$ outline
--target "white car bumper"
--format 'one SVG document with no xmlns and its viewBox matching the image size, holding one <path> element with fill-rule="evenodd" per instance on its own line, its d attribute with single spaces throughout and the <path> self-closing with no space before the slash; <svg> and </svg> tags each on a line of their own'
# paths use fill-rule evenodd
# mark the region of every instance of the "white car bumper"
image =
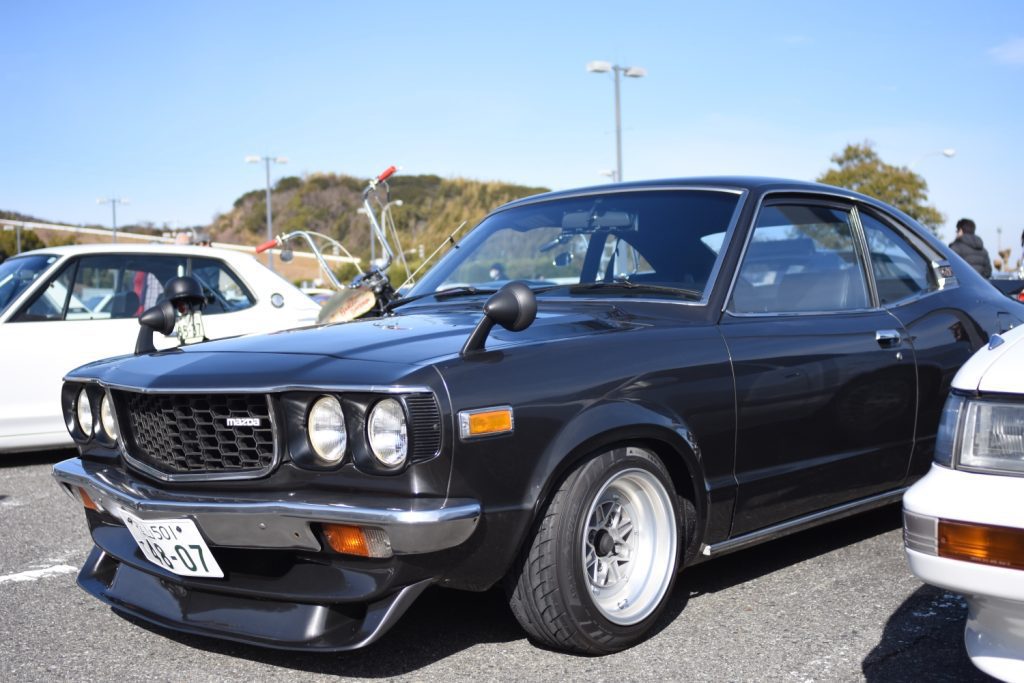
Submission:
<svg viewBox="0 0 1024 683">
<path fill-rule="evenodd" d="M 971 473 L 933 466 L 928 475 L 909 490 L 904 498 L 904 534 L 907 558 L 912 572 L 927 583 L 963 594 L 967 599 L 969 611 L 965 632 L 965 645 L 972 662 L 984 672 L 1006 681 L 1024 681 L 1024 570 L 937 556 L 937 529 L 939 519 L 997 527 L 1024 528 L 1019 500 L 1024 491 L 1024 478 Z"/>
</svg>

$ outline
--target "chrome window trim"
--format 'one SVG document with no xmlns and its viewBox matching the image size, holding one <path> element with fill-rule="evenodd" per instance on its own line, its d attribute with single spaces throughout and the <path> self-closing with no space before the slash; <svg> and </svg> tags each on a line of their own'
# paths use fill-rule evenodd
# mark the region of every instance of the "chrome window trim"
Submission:
<svg viewBox="0 0 1024 683">
<path fill-rule="evenodd" d="M 180 473 L 176 474 L 163 472 L 133 457 L 128 451 L 126 440 L 118 424 L 119 432 L 118 447 L 123 458 L 130 467 L 160 481 L 172 482 L 220 481 L 256 479 L 265 476 L 276 469 L 281 462 L 283 449 L 273 403 L 269 394 L 265 395 L 274 443 L 274 450 L 271 462 L 265 467 L 258 470 L 248 470 L 244 472 L 222 472 Z M 246 393 L 259 394 L 265 392 L 253 391 L 235 391 L 229 393 Z M 168 394 L 181 392 L 163 391 L 161 392 L 147 392 L 151 394 Z M 131 391 L 131 389 L 119 389 L 123 391 Z"/>
</svg>

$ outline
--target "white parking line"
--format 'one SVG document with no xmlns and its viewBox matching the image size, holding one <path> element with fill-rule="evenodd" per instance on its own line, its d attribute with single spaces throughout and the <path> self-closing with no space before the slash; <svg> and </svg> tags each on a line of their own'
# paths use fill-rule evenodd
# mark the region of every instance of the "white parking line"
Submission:
<svg viewBox="0 0 1024 683">
<path fill-rule="evenodd" d="M 77 572 L 79 568 L 63 564 L 54 565 L 54 566 L 1 576 L 0 577 L 0 585 L 7 583 L 34 581 L 48 577 Z"/>
</svg>

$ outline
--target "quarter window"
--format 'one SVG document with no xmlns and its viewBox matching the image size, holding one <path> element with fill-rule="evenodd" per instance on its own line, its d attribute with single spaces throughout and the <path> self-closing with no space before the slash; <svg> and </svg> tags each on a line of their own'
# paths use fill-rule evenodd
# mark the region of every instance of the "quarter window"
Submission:
<svg viewBox="0 0 1024 683">
<path fill-rule="evenodd" d="M 762 207 L 741 266 L 733 292 L 730 310 L 737 313 L 784 313 L 841 311 L 867 308 L 869 299 L 861 259 L 855 244 L 850 212 L 827 206 L 794 204 L 775 204 Z"/>
<path fill-rule="evenodd" d="M 867 241 L 871 265 L 876 284 L 880 304 L 890 304 L 938 288 L 938 284 L 929 262 L 893 229 L 878 219 L 869 214 L 860 212 L 860 219 Z"/>
</svg>

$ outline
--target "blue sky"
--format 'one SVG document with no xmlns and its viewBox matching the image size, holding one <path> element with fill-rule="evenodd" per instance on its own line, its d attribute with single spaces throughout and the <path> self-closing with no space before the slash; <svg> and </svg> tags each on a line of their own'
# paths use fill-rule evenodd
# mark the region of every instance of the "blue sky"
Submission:
<svg viewBox="0 0 1024 683">
<path fill-rule="evenodd" d="M 585 63 L 597 59 L 647 68 L 647 78 L 622 82 L 624 177 L 631 179 L 734 173 L 814 179 L 846 143 L 872 140 L 884 161 L 914 166 L 929 182 L 931 202 L 947 216 L 947 241 L 957 218 L 971 215 L 992 252 L 999 238 L 1019 257 L 1024 173 L 1024 1 L 959 2 L 598 2 L 246 2 L 172 3 L 7 2 L 0 5 L 0 207 L 69 223 L 109 223 L 109 207 L 96 205 L 96 197 L 116 195 L 132 200 L 118 211 L 119 222 L 206 224 L 244 192 L 263 186 L 262 168 L 242 163 L 246 154 L 283 155 L 291 162 L 274 170 L 276 177 L 323 171 L 368 176 L 395 162 L 407 173 L 504 180 L 559 189 L 602 182 L 599 171 L 615 166 L 611 75 L 586 73 Z M 951 160 L 934 153 L 950 146 L 958 152 Z"/>
</svg>

